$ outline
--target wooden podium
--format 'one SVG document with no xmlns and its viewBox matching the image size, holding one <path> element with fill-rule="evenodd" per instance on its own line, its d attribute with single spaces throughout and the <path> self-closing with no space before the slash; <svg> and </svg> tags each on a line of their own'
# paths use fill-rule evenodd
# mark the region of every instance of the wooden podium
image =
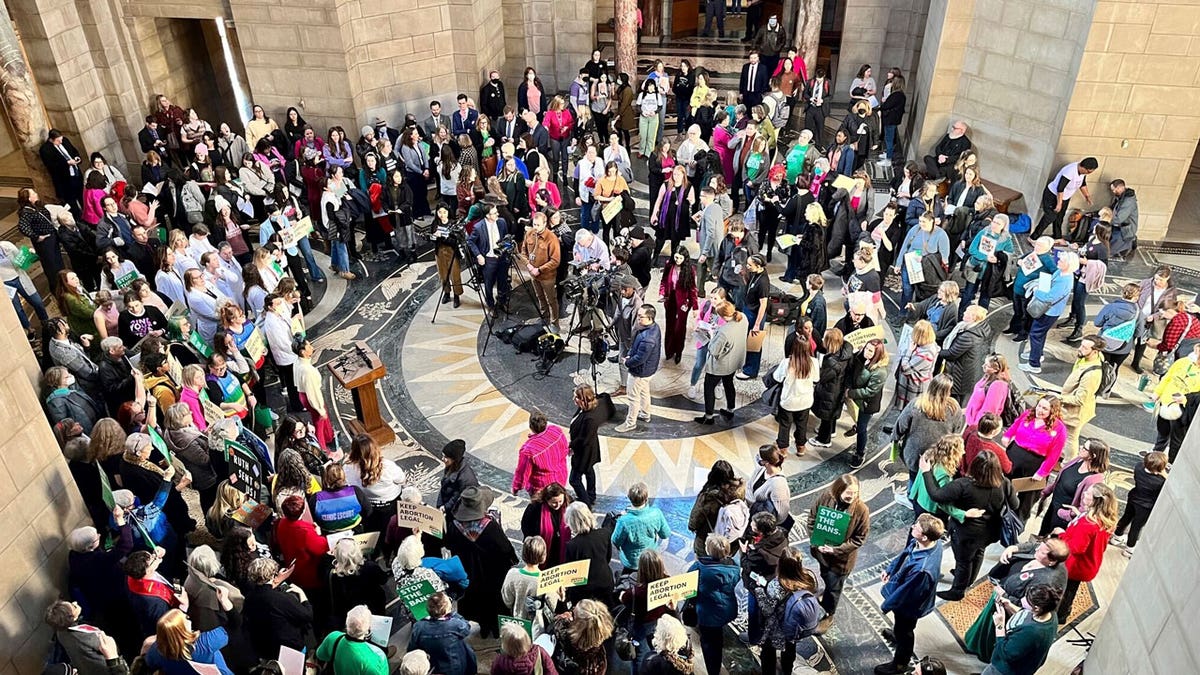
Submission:
<svg viewBox="0 0 1200 675">
<path fill-rule="evenodd" d="M 337 382 L 350 391 L 353 398 L 357 419 L 350 422 L 350 428 L 354 434 L 364 433 L 372 437 L 379 446 L 386 446 L 395 440 L 395 434 L 391 427 L 381 418 L 375 382 L 386 376 L 387 370 L 375 352 L 363 341 L 356 341 L 351 348 L 336 358 L 326 366 Z"/>
</svg>

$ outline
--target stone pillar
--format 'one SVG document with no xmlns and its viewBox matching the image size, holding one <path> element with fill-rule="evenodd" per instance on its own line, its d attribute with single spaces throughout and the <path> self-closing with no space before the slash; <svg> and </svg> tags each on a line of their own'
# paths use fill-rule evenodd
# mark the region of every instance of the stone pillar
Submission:
<svg viewBox="0 0 1200 675">
<path fill-rule="evenodd" d="M 824 4 L 823 0 L 798 0 L 798 8 L 799 14 L 794 22 L 795 26 L 795 44 L 799 46 L 800 56 L 804 59 L 807 73 L 812 78 L 817 61 L 820 39 L 820 29 Z"/>
<path fill-rule="evenodd" d="M 53 191 L 51 180 L 38 155 L 38 149 L 46 139 L 49 126 L 40 97 L 35 86 L 17 35 L 6 8 L 0 14 L 0 96 L 16 136 L 35 188 L 41 194 L 52 195 Z"/>
<path fill-rule="evenodd" d="M 616 55 L 617 72 L 634 74 L 637 70 L 637 31 L 636 22 L 637 0 L 616 0 L 615 9 L 616 24 L 615 29 Z"/>
<path fill-rule="evenodd" d="M 954 108 L 976 0 L 931 0 L 925 30 L 925 41 L 914 78 L 909 78 L 908 96 L 913 123 L 911 136 L 906 141 L 908 158 L 921 157 L 947 131 Z"/>
<path fill-rule="evenodd" d="M 40 675 L 51 635 L 42 617 L 49 603 L 66 595 L 67 533 L 90 522 L 77 488 L 42 410 L 38 387 L 39 370 L 35 358 L 10 302 L 0 302 L 0 446 L 5 450 L 0 456 L 0 672 L 16 675 Z"/>
<path fill-rule="evenodd" d="M 1137 543 L 1136 549 L 1107 608 L 1100 609 L 1106 612 L 1086 659 L 1085 670 L 1090 673 L 1200 673 L 1200 657 L 1195 649 L 1193 636 L 1200 621 L 1200 576 L 1196 562 L 1200 557 L 1200 516 L 1196 508 L 1196 495 L 1200 493 L 1200 425 L 1193 424 L 1149 519 Z M 1114 553 L 1110 548 L 1106 565 L 1112 565 Z"/>
<path fill-rule="evenodd" d="M 870 64 L 873 68 L 873 75 L 877 82 L 881 82 L 884 71 L 880 62 L 890 14 L 890 0 L 847 0 L 845 9 L 842 33 L 843 37 L 839 53 L 837 71 L 832 82 L 835 101 L 848 101 L 850 84 L 863 64 Z"/>
</svg>

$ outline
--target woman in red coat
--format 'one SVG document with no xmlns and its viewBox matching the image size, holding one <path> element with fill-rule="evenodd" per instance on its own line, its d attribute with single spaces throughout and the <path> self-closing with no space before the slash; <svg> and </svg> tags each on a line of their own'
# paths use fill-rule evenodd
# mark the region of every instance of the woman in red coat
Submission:
<svg viewBox="0 0 1200 675">
<path fill-rule="evenodd" d="M 295 566 L 288 580 L 306 591 L 312 591 L 320 588 L 318 569 L 320 561 L 328 552 L 328 541 L 317 532 L 316 526 L 310 521 L 301 520 L 305 510 L 305 500 L 296 494 L 284 499 L 281 505 L 282 518 L 277 522 L 275 532 L 275 543 L 286 566 Z"/>
<path fill-rule="evenodd" d="M 1070 614 L 1073 601 L 1081 583 L 1092 581 L 1098 574 L 1109 540 L 1115 529 L 1118 516 L 1118 504 L 1115 492 L 1106 484 L 1101 482 L 1094 485 L 1083 493 L 1082 512 L 1072 506 L 1066 507 L 1077 514 L 1065 530 L 1057 527 L 1051 532 L 1068 545 L 1071 554 L 1066 563 L 1068 578 L 1066 588 L 1058 609 L 1058 622 L 1064 626 Z"/>
<path fill-rule="evenodd" d="M 695 270 L 686 247 L 678 246 L 665 266 L 660 287 L 660 300 L 664 303 L 666 311 L 666 331 L 664 347 L 665 358 L 669 360 L 673 357 L 676 364 L 680 363 L 683 348 L 688 332 L 688 315 L 691 310 L 699 308 Z"/>
</svg>

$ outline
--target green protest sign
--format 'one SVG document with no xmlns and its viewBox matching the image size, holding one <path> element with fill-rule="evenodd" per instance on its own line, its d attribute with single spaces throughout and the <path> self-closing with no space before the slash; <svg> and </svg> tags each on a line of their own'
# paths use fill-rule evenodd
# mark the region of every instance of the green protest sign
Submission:
<svg viewBox="0 0 1200 675">
<path fill-rule="evenodd" d="M 811 534 L 810 542 L 812 546 L 817 547 L 825 545 L 836 546 L 843 544 L 846 540 L 851 518 L 850 514 L 825 506 L 818 506 L 816 521 Z"/>
<path fill-rule="evenodd" d="M 528 620 L 522 619 L 515 617 L 503 615 L 499 615 L 498 618 L 499 627 L 502 629 L 506 624 L 513 624 L 517 625 L 525 631 L 530 636 L 531 640 L 533 636 L 532 629 L 532 622 Z"/>
<path fill-rule="evenodd" d="M 172 461 L 172 456 L 165 441 L 156 429 L 152 426 L 147 425 L 147 432 L 153 447 L 159 451 L 168 462 Z"/>
<path fill-rule="evenodd" d="M 422 580 L 398 587 L 399 598 L 411 612 L 413 619 L 418 621 L 429 616 L 427 608 L 427 600 L 436 592 L 430 581 Z"/>
</svg>

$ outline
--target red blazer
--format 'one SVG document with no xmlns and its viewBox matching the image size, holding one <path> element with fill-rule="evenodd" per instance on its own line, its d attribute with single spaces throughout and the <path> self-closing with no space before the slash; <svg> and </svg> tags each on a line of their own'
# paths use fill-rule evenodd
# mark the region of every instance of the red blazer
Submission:
<svg viewBox="0 0 1200 675">
<path fill-rule="evenodd" d="M 1070 556 L 1065 563 L 1069 580 L 1084 582 L 1090 582 L 1097 576 L 1106 550 L 1111 533 L 1104 530 L 1089 518 L 1081 517 L 1073 521 L 1059 537 L 1063 541 L 1069 545 Z"/>
<path fill-rule="evenodd" d="M 684 291 L 682 284 L 677 282 L 672 284 L 670 280 L 673 263 L 664 271 L 660 287 L 660 298 L 664 299 L 671 297 L 679 311 L 687 311 L 699 308 L 697 288 L 695 282 L 695 272 L 692 272 L 693 280 L 690 291 Z M 681 269 L 680 276 L 684 273 Z"/>
<path fill-rule="evenodd" d="M 314 524 L 302 520 L 292 521 L 282 518 L 277 522 L 275 532 L 276 544 L 286 567 L 294 559 L 297 566 L 288 580 L 306 590 L 317 588 L 321 586 L 318 576 L 318 565 L 322 557 L 328 553 L 328 544 L 326 539 L 318 533 Z"/>
</svg>

